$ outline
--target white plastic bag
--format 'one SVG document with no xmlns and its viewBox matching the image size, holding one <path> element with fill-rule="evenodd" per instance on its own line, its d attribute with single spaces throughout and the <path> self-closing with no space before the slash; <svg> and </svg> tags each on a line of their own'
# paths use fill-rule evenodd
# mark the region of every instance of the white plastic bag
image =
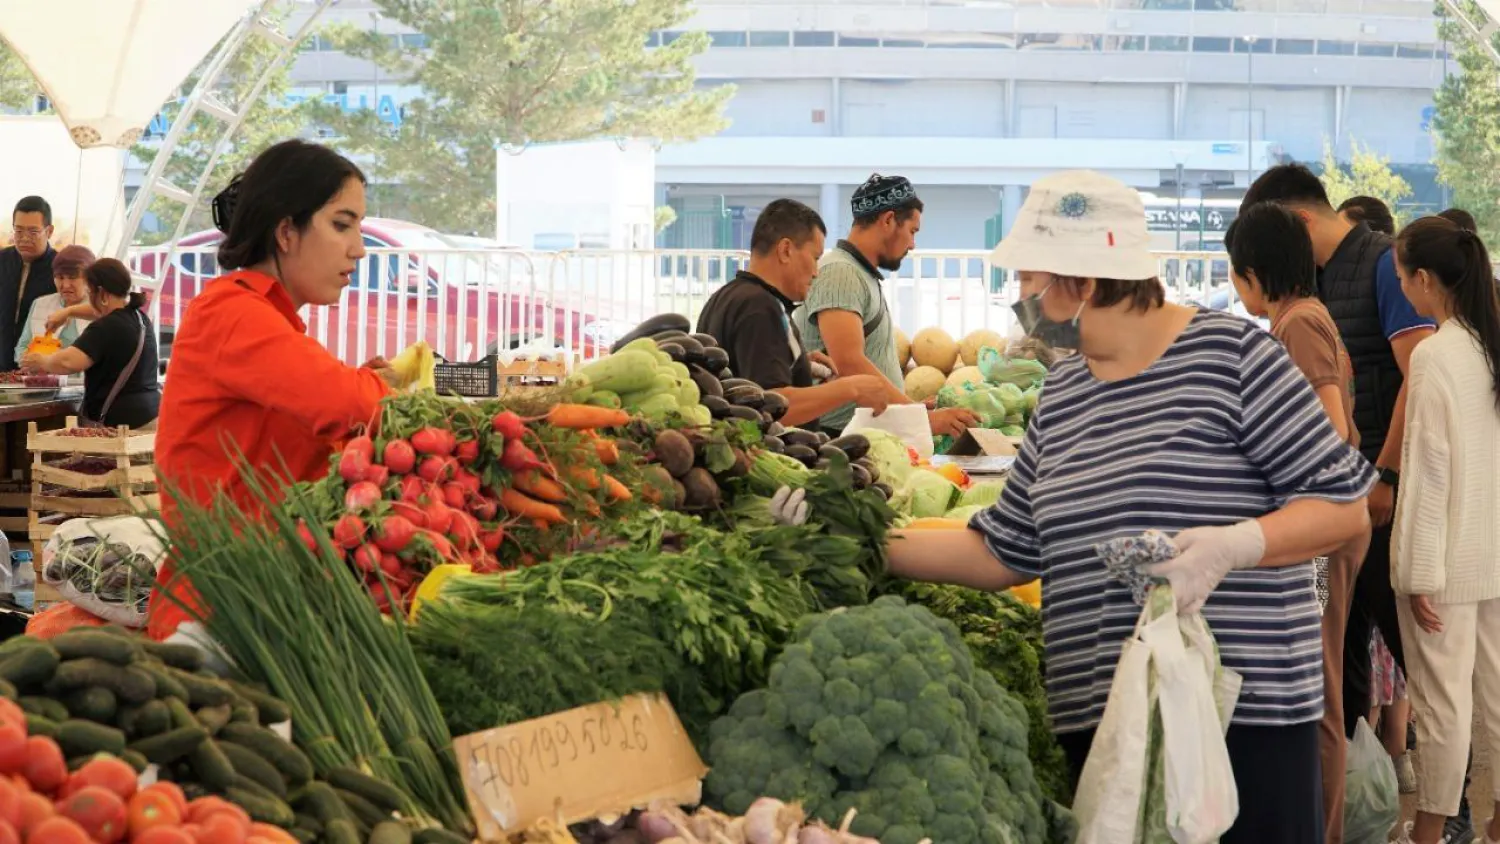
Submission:
<svg viewBox="0 0 1500 844">
<path fill-rule="evenodd" d="M 1145 618 L 1144 612 L 1136 634 L 1124 643 L 1103 717 L 1095 735 L 1075 793 L 1074 809 L 1080 828 L 1077 844 L 1130 844 L 1139 840 L 1139 822 L 1146 781 L 1149 725 L 1153 706 L 1149 676 L 1151 655 L 1149 648 L 1138 636 Z"/>
<path fill-rule="evenodd" d="M 116 603 L 103 600 L 90 591 L 81 590 L 67 577 L 59 575 L 52 563 L 61 549 L 79 539 L 92 536 L 103 542 L 128 546 L 137 554 L 152 561 L 154 570 L 159 570 L 166 554 L 162 539 L 164 532 L 158 523 L 135 516 L 119 516 L 106 518 L 84 518 L 70 520 L 59 525 L 42 550 L 41 571 L 45 582 L 54 587 L 64 600 L 107 621 L 133 628 L 144 627 L 147 614 L 139 611 L 130 603 Z"/>
<path fill-rule="evenodd" d="M 1346 770 L 1344 816 L 1344 844 L 1384 844 L 1399 816 L 1400 803 L 1397 779 L 1392 759 L 1364 718 L 1359 719 L 1346 759 Z"/>
<path fill-rule="evenodd" d="M 857 408 L 851 420 L 842 432 L 846 435 L 872 429 L 885 431 L 899 437 L 904 444 L 913 449 L 923 458 L 931 458 L 934 453 L 934 442 L 927 409 L 921 404 L 891 405 L 877 417 L 870 408 Z"/>
</svg>

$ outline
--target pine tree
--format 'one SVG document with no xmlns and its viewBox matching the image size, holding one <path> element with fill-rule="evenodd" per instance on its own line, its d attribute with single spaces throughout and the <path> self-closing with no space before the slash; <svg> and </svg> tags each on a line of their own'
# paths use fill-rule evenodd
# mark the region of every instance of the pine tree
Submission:
<svg viewBox="0 0 1500 844">
<path fill-rule="evenodd" d="M 30 109 L 40 91 L 33 75 L 17 55 L 4 43 L 0 41 L 0 109 L 26 111 Z"/>
<path fill-rule="evenodd" d="M 1500 86 L 1500 72 L 1486 50 L 1466 30 L 1445 15 L 1440 26 L 1440 34 L 1458 48 L 1457 71 L 1447 76 L 1435 94 L 1433 126 L 1436 141 L 1435 156 L 1439 179 L 1452 190 L 1452 204 L 1473 213 L 1485 242 L 1496 243 L 1500 235 Z M 1466 3 L 1470 20 L 1483 21 L 1485 16 L 1475 3 Z"/>
<path fill-rule="evenodd" d="M 1389 207 L 1399 226 L 1402 221 L 1398 203 L 1413 194 L 1412 188 L 1406 180 L 1391 170 L 1388 158 L 1380 155 L 1368 147 L 1364 147 L 1356 140 L 1350 140 L 1351 156 L 1347 168 L 1338 161 L 1331 144 L 1325 141 L 1323 154 L 1321 179 L 1332 203 L 1336 207 L 1349 198 L 1355 196 L 1368 196 L 1379 199 Z"/>
</svg>

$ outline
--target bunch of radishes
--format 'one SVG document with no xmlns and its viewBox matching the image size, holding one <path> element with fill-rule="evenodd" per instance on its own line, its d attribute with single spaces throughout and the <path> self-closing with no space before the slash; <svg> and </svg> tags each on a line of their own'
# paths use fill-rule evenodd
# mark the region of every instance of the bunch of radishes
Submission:
<svg viewBox="0 0 1500 844">
<path fill-rule="evenodd" d="M 799 805 L 763 797 L 752 804 L 743 817 L 730 817 L 711 809 L 701 808 L 691 815 L 673 805 L 655 804 L 647 811 L 625 816 L 611 823 L 595 822 L 577 827 L 573 831 L 578 840 L 587 844 L 880 844 L 877 840 L 851 834 L 848 830 L 856 813 L 851 808 L 838 831 L 818 822 L 807 824 L 805 813 Z"/>
</svg>

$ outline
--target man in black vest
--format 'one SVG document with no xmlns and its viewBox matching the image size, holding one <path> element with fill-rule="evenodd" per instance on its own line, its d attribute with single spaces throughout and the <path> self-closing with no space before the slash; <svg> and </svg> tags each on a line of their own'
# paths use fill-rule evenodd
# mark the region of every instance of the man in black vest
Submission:
<svg viewBox="0 0 1500 844">
<path fill-rule="evenodd" d="M 56 293 L 51 262 L 56 253 L 49 242 L 53 232 L 51 206 L 41 197 L 29 196 L 20 200 L 13 211 L 12 225 L 14 245 L 0 251 L 0 371 L 14 370 L 17 366 L 13 351 L 36 298 Z"/>
<path fill-rule="evenodd" d="M 1354 414 L 1362 453 L 1379 470 L 1380 480 L 1368 499 L 1374 531 L 1369 552 L 1358 574 L 1346 632 L 1343 682 L 1347 732 L 1352 736 L 1356 721 L 1369 710 L 1356 702 L 1371 700 L 1369 644 L 1373 628 L 1377 627 L 1399 666 L 1405 666 L 1390 575 L 1390 525 L 1399 475 L 1406 400 L 1404 377 L 1413 348 L 1436 330 L 1433 323 L 1418 316 L 1402 292 L 1389 236 L 1372 231 L 1366 225 L 1349 223 L 1335 211 L 1320 180 L 1308 168 L 1297 164 L 1272 167 L 1256 180 L 1243 199 L 1241 211 L 1259 201 L 1276 201 L 1288 207 L 1306 224 L 1314 246 L 1320 296 L 1334 320 L 1352 360 L 1355 376 Z"/>
</svg>

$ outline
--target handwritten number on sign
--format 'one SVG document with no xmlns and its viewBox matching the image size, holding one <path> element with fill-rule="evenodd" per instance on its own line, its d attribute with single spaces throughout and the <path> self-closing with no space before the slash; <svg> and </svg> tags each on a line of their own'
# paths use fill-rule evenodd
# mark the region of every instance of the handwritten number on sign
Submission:
<svg viewBox="0 0 1500 844">
<path fill-rule="evenodd" d="M 508 751 L 514 758 L 515 769 L 517 778 L 522 786 L 528 786 L 530 782 L 529 772 L 525 763 L 524 748 L 518 738 L 512 737 L 509 742 Z"/>
<path fill-rule="evenodd" d="M 595 753 L 597 748 L 592 729 L 593 723 L 593 718 L 586 718 L 581 721 L 580 727 L 582 737 L 588 753 L 591 755 Z"/>
<path fill-rule="evenodd" d="M 473 763 L 482 773 L 481 786 L 488 789 L 495 797 L 499 797 L 501 790 L 495 781 L 500 780 L 509 788 L 510 783 L 506 774 L 497 770 L 494 761 L 492 749 L 488 744 L 477 744 L 471 750 L 471 759 Z"/>
<path fill-rule="evenodd" d="M 644 729 L 644 719 L 641 714 L 637 713 L 632 716 L 632 728 L 636 741 L 637 749 L 643 752 L 648 749 L 648 742 L 646 733 Z"/>
<path fill-rule="evenodd" d="M 554 735 L 556 743 L 559 747 L 564 747 L 571 751 L 569 761 L 576 761 L 579 757 L 579 750 L 569 728 L 565 722 L 558 722 L 554 728 Z"/>
</svg>

